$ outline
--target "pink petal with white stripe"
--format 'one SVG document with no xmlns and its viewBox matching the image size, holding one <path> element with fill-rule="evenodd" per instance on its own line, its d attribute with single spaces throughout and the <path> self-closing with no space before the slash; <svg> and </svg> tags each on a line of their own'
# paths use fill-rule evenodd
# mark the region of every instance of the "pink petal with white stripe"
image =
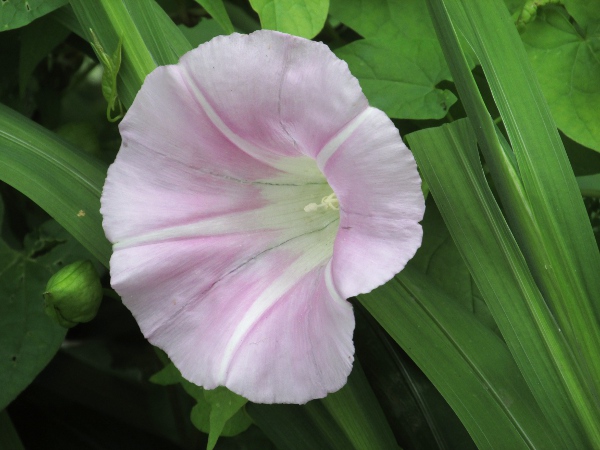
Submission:
<svg viewBox="0 0 600 450">
<path fill-rule="evenodd" d="M 124 143 L 109 171 L 102 198 L 105 232 L 115 247 L 110 267 L 113 286 L 133 313 L 147 339 L 165 350 L 186 379 L 210 389 L 222 384 L 255 402 L 303 403 L 341 388 L 352 366 L 354 317 L 346 297 L 373 289 L 399 272 L 420 244 L 423 203 L 415 163 L 388 117 L 369 106 L 357 83 L 344 64 L 324 45 L 269 30 L 246 35 L 219 37 L 184 56 L 179 64 L 156 69 L 147 79 L 120 126 Z"/>
</svg>

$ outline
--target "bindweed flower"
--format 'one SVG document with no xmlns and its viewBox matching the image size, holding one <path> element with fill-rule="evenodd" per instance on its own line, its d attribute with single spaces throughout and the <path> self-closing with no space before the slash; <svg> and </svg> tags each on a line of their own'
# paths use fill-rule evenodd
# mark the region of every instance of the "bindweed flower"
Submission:
<svg viewBox="0 0 600 450">
<path fill-rule="evenodd" d="M 148 341 L 165 350 L 185 378 L 208 389 L 222 385 L 255 402 L 303 403 L 343 387 L 353 363 L 353 311 L 346 298 L 368 292 L 392 278 L 414 254 L 421 242 L 424 205 L 416 163 L 387 115 L 370 106 L 347 66 L 322 44 L 272 31 L 260 31 L 247 35 L 220 36 L 183 56 L 178 64 L 158 68 L 149 75 L 120 126 L 122 145 L 114 164 L 110 168 L 101 200 L 105 232 L 115 247 L 111 262 L 112 285 L 132 312 Z"/>
</svg>

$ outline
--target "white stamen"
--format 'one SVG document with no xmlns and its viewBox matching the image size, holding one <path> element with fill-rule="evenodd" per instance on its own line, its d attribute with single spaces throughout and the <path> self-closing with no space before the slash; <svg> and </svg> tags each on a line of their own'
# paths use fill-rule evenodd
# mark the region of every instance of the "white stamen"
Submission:
<svg viewBox="0 0 600 450">
<path fill-rule="evenodd" d="M 334 210 L 339 210 L 339 202 L 335 193 L 331 193 L 330 195 L 323 197 L 320 204 L 312 203 L 309 204 L 304 207 L 304 211 L 306 212 L 325 211 L 329 209 Z"/>
</svg>

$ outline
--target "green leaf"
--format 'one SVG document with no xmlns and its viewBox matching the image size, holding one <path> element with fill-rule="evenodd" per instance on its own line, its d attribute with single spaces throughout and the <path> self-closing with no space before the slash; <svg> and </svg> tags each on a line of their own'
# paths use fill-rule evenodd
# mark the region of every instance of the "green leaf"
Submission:
<svg viewBox="0 0 600 450">
<path fill-rule="evenodd" d="M 552 427 L 558 431 L 557 439 L 563 440 L 562 448 L 586 448 L 585 434 L 578 420 L 579 401 L 586 401 L 579 396 L 586 390 L 580 383 L 579 372 L 564 338 L 537 287 L 515 241 L 485 180 L 478 153 L 475 135 L 467 119 L 462 119 L 451 124 L 419 131 L 407 136 L 417 161 L 448 227 L 496 322 L 519 368 Z M 576 396 L 577 402 L 570 401 L 572 393 Z M 429 149 L 438 149 L 434 157 Z M 471 357 L 476 353 L 472 351 L 464 353 Z M 527 423 L 518 423 L 520 427 L 526 427 Z"/>
<path fill-rule="evenodd" d="M 215 37 L 223 34 L 222 27 L 213 19 L 203 19 L 192 27 L 187 27 L 184 25 L 179 25 L 178 27 L 182 33 L 189 42 L 193 48 L 198 46 L 203 43 L 207 42 Z"/>
<path fill-rule="evenodd" d="M 391 449 L 398 448 L 397 444 L 380 406 L 369 385 L 359 361 L 356 359 L 353 367 L 352 378 L 341 390 L 328 395 L 320 401 L 346 435 L 355 449 Z"/>
<path fill-rule="evenodd" d="M 28 24 L 38 18 L 43 16 L 68 3 L 68 0 L 2 0 L 0 3 L 0 31 L 18 28 Z"/>
<path fill-rule="evenodd" d="M 209 438 L 207 446 L 207 450 L 212 450 L 216 444 L 219 436 L 234 436 L 244 431 L 250 426 L 252 422 L 250 418 L 243 409 L 248 400 L 230 391 L 224 387 L 218 387 L 213 390 L 204 390 L 204 396 L 201 398 L 197 398 L 198 402 L 193 408 L 191 412 L 191 419 L 193 424 L 202 431 L 209 434 Z"/>
<path fill-rule="evenodd" d="M 234 33 L 234 28 L 222 0 L 196 0 L 196 2 L 202 6 L 220 26 L 227 34 Z"/>
<path fill-rule="evenodd" d="M 409 39 L 436 39 L 435 31 L 428 13 L 426 2 L 421 0 L 331 0 L 330 14 L 366 38 L 379 38 L 392 40 L 403 37 Z"/>
<path fill-rule="evenodd" d="M 10 418 L 7 411 L 0 411 L 0 447 L 9 450 L 26 450 L 22 443 L 17 432 L 14 427 Z"/>
<path fill-rule="evenodd" d="M 104 0 L 92 2 L 81 0 L 72 0 L 70 3 L 81 27 L 73 27 L 74 32 L 84 32 L 84 38 L 91 42 L 95 41 L 89 30 L 93 31 L 106 53 L 113 54 L 118 47 L 118 43 L 122 39 L 122 58 L 118 89 L 120 98 L 126 108 L 131 105 L 146 76 L 159 65 L 174 64 L 186 52 L 193 48 L 178 28 L 155 1 L 119 0 Z M 73 19 L 67 14 L 63 14 L 57 18 L 67 26 Z"/>
<path fill-rule="evenodd" d="M 106 114 L 109 121 L 114 122 L 122 118 L 124 114 L 122 104 L 118 98 L 117 87 L 117 78 L 121 63 L 121 57 L 122 39 L 120 38 L 112 57 L 106 53 L 94 32 L 90 29 L 92 37 L 92 42 L 90 43 L 103 67 L 102 82 L 102 92 L 104 97 L 108 104 Z M 112 115 L 114 110 L 115 116 Z M 116 110 L 118 104 L 118 112 Z"/>
<path fill-rule="evenodd" d="M 594 174 L 590 175 L 577 177 L 577 181 L 583 196 L 594 197 L 600 198 L 600 174 Z"/>
<path fill-rule="evenodd" d="M 408 266 L 427 276 L 428 280 L 435 283 L 452 299 L 457 301 L 465 310 L 471 312 L 478 320 L 492 331 L 497 332 L 497 326 L 487 306 L 449 232 L 435 203 L 428 199 L 424 218 L 422 222 L 423 230 L 423 241 L 421 246 L 414 257 L 409 261 Z"/>
<path fill-rule="evenodd" d="M 19 80 L 20 96 L 23 97 L 27 86 L 36 67 L 53 49 L 66 39 L 70 32 L 69 30 L 49 17 L 43 17 L 21 30 L 21 41 L 19 63 Z"/>
<path fill-rule="evenodd" d="M 55 323 L 45 314 L 42 296 L 49 278 L 61 267 L 75 260 L 91 258 L 90 254 L 59 226 L 53 221 L 46 224 L 38 231 L 25 237 L 23 251 L 17 251 L 8 246 L 4 241 L 0 240 L 0 386 L 0 409 L 2 409 L 20 393 L 46 365 L 55 354 L 63 340 L 66 331 Z M 0 199 L 0 222 L 3 208 Z"/>
<path fill-rule="evenodd" d="M 341 450 L 386 449 L 398 448 L 391 430 L 366 378 L 358 360 L 355 360 L 354 367 L 346 385 L 338 392 L 330 394 L 324 399 L 311 401 L 304 405 L 256 404 L 248 403 L 247 410 L 254 421 L 273 442 L 278 448 L 299 450 L 310 449 L 337 449 Z"/>
<path fill-rule="evenodd" d="M 356 352 L 370 384 L 393 432 L 401 448 L 408 448 L 416 450 L 429 450 L 434 448 L 470 450 L 476 448 L 466 429 L 452 409 L 431 382 L 412 360 L 366 310 L 361 304 L 354 305 L 356 324 L 354 336 Z"/>
<path fill-rule="evenodd" d="M 106 166 L 70 145 L 52 133 L 23 116 L 0 104 L 0 180 L 7 182 L 39 205 L 90 251 L 99 261 L 107 267 L 112 249 L 104 234 L 100 212 L 100 196 L 106 173 Z"/>
<path fill-rule="evenodd" d="M 329 0 L 250 0 L 251 7 L 258 13 L 261 22 L 262 28 L 267 29 L 275 30 L 310 39 L 317 35 L 323 27 L 326 20 L 329 7 Z"/>
<path fill-rule="evenodd" d="M 450 106 L 456 102 L 456 98 L 450 91 L 437 89 L 436 85 L 441 81 L 451 79 L 450 74 L 437 41 L 432 39 L 400 39 L 396 40 L 378 39 L 366 39 L 353 42 L 335 51 L 336 55 L 347 62 L 351 71 L 359 80 L 361 86 L 371 105 L 380 109 L 393 118 L 417 119 L 442 118 L 446 115 Z"/>
<path fill-rule="evenodd" d="M 321 403 L 315 402 L 311 402 L 303 406 L 298 405 L 276 404 L 269 405 L 249 403 L 246 408 L 254 422 L 275 445 L 278 449 L 285 450 L 348 450 L 352 449 L 352 445 L 348 439 Z"/>
<path fill-rule="evenodd" d="M 553 390 L 562 385 L 577 415 L 576 426 L 585 428 L 586 437 L 592 442 L 600 442 L 600 418 L 597 400 L 600 395 L 600 364 L 597 357 L 600 347 L 600 329 L 598 322 L 600 287 L 600 257 L 584 206 L 563 146 L 518 35 L 503 5 L 498 1 L 471 4 L 461 0 L 430 0 L 431 8 L 445 53 L 462 100 L 497 187 L 513 231 L 533 277 L 554 317 L 536 314 L 537 326 L 541 334 L 537 337 L 545 348 L 558 379 L 548 382 L 547 390 Z M 477 55 L 489 83 L 512 146 L 512 152 L 504 137 L 494 127 L 466 66 L 457 37 L 457 29 Z M 580 432 L 560 414 L 556 399 L 549 402 L 546 393 L 537 390 L 538 378 L 526 376 L 548 418 L 573 439 L 581 439 Z M 544 307 L 535 295 L 530 297 L 530 305 L 535 309 Z M 477 282 L 491 309 L 489 296 Z"/>
<path fill-rule="evenodd" d="M 531 63 L 557 125 L 567 136 L 583 145 L 600 151 L 600 110 L 597 106 L 600 102 L 600 36 L 600 21 L 594 26 L 590 26 L 585 34 L 581 35 L 575 24 L 572 24 L 563 8 L 555 7 L 548 7 L 539 9 L 536 20 L 528 24 L 522 37 Z"/>
<path fill-rule="evenodd" d="M 191 410 L 191 420 L 195 427 L 204 432 L 209 434 L 207 449 L 212 450 L 216 444 L 219 436 L 234 436 L 244 431 L 251 425 L 252 421 L 243 409 L 248 400 L 221 386 L 211 390 L 206 390 L 184 379 L 179 371 L 171 361 L 166 366 L 150 378 L 151 382 L 162 385 L 181 384 L 188 394 L 194 398 L 197 403 Z"/>
<path fill-rule="evenodd" d="M 576 21 L 580 25 L 584 27 L 590 25 L 591 23 L 600 21 L 600 2 L 593 0 L 562 0 L 568 12 Z"/>
<path fill-rule="evenodd" d="M 454 410 L 480 449 L 508 448 L 513 449 L 548 448 L 563 449 L 542 415 L 505 344 L 498 336 L 480 323 L 473 315 L 447 296 L 431 281 L 408 266 L 393 280 L 369 294 L 358 296 L 361 303 L 424 372 Z"/>
</svg>

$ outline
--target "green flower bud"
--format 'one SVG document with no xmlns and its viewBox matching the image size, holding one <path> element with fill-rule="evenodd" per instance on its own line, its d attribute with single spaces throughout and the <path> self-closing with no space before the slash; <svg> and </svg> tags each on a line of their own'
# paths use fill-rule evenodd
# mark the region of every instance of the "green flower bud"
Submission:
<svg viewBox="0 0 600 450">
<path fill-rule="evenodd" d="M 78 261 L 63 268 L 53 275 L 48 282 L 44 296 L 46 314 L 60 325 L 66 328 L 71 328 L 79 323 L 91 321 L 96 315 L 103 296 L 102 287 L 97 272 L 90 261 Z"/>
</svg>

